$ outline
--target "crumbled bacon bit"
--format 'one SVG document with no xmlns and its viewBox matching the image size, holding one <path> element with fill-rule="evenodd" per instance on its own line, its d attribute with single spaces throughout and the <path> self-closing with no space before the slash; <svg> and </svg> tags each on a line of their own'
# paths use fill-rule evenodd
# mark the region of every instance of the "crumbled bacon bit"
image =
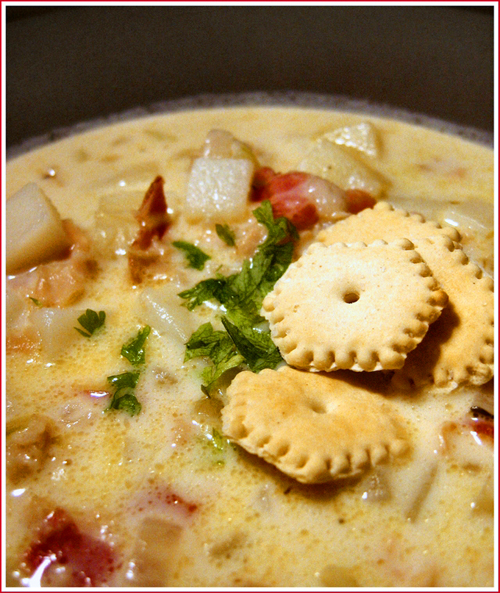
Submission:
<svg viewBox="0 0 500 593">
<path fill-rule="evenodd" d="M 167 210 L 167 203 L 163 189 L 164 181 L 161 176 L 157 176 L 148 189 L 141 205 L 135 216 L 140 225 L 138 233 L 129 250 L 128 257 L 128 262 L 131 279 L 134 284 L 140 284 L 148 275 L 148 269 L 157 264 L 162 255 L 162 250 L 153 248 L 153 238 L 162 239 L 170 224 L 170 220 Z"/>
<path fill-rule="evenodd" d="M 163 188 L 164 180 L 161 176 L 157 176 L 151 184 L 146 193 L 140 208 L 135 215 L 140 225 L 140 228 L 137 236 L 133 243 L 133 247 L 143 250 L 147 250 L 151 245 L 153 238 L 156 237 L 161 240 L 165 233 L 169 225 L 170 221 L 167 211 L 167 204 Z"/>
<path fill-rule="evenodd" d="M 370 194 L 364 190 L 360 189 L 347 189 L 345 193 L 347 201 L 347 205 L 348 211 L 352 214 L 356 214 L 367 208 L 372 208 L 375 206 L 376 202 L 375 198 Z"/>
<path fill-rule="evenodd" d="M 476 433 L 481 436 L 489 437 L 494 439 L 494 424 L 492 420 L 475 417 L 470 419 L 467 423 L 471 431 Z"/>
</svg>

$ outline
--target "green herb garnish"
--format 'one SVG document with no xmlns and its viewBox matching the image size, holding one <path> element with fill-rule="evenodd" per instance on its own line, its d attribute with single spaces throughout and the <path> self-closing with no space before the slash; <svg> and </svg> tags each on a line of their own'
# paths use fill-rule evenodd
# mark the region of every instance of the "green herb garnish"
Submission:
<svg viewBox="0 0 500 593">
<path fill-rule="evenodd" d="M 190 267 L 199 270 L 203 270 L 206 261 L 212 258 L 200 249 L 194 245 L 190 243 L 183 241 L 173 241 L 173 246 L 180 250 L 184 251 L 188 263 L 188 267 Z"/>
<path fill-rule="evenodd" d="M 295 228 L 285 217 L 274 219 L 270 202 L 266 201 L 253 211 L 256 219 L 268 229 L 267 239 L 258 248 L 253 258 L 243 262 L 241 271 L 227 277 L 221 275 L 202 281 L 190 289 L 181 292 L 179 296 L 185 300 L 185 306 L 190 310 L 209 300 L 215 300 L 225 307 L 226 312 L 221 320 L 225 331 L 215 331 L 210 323 L 203 324 L 191 337 L 186 346 L 186 360 L 201 356 L 209 357 L 212 365 L 205 368 L 202 374 L 203 385 L 201 390 L 208 396 L 216 382 L 227 370 L 246 364 L 250 370 L 257 372 L 265 368 L 274 368 L 282 361 L 282 357 L 271 339 L 269 330 L 261 326 L 266 322 L 259 313 L 264 298 L 291 263 L 293 252 L 293 239 L 299 237 Z"/>
<path fill-rule="evenodd" d="M 138 332 L 137 336 L 133 338 L 127 343 L 122 346 L 121 355 L 128 360 L 132 365 L 137 366 L 145 363 L 145 355 L 144 344 L 151 330 L 150 326 L 146 326 Z"/>
<path fill-rule="evenodd" d="M 272 288 L 276 282 L 286 270 L 291 262 L 293 253 L 293 242 L 289 239 L 294 239 L 298 237 L 296 229 L 289 220 L 283 217 L 274 220 L 270 201 L 265 201 L 253 211 L 254 215 L 259 222 L 267 227 L 268 235 L 265 241 L 258 247 L 255 255 L 252 259 L 244 261 L 241 271 L 228 277 L 220 275 L 200 282 L 192 288 L 182 292 L 178 295 L 186 301 L 185 305 L 190 311 L 208 300 L 217 300 L 228 308 L 237 307 L 244 310 L 248 313 L 259 311 L 264 297 Z"/>
<path fill-rule="evenodd" d="M 225 242 L 229 246 L 235 246 L 235 234 L 230 228 L 227 224 L 222 225 L 217 223 L 215 226 L 217 234 L 221 240 Z"/>
<path fill-rule="evenodd" d="M 80 324 L 86 331 L 84 331 L 77 327 L 74 328 L 83 336 L 89 338 L 100 328 L 104 326 L 105 320 L 106 315 L 104 311 L 99 311 L 99 313 L 88 308 L 85 313 L 78 317 L 78 321 Z"/>
<path fill-rule="evenodd" d="M 244 362 L 244 357 L 237 351 L 233 342 L 228 334 L 224 331 L 215 331 L 210 323 L 205 323 L 194 332 L 186 345 L 185 361 L 198 357 L 205 356 L 211 360 L 213 366 L 207 366 L 202 372 L 202 379 L 204 383 L 201 390 L 209 397 L 213 386 L 223 373 L 232 368 L 237 367 Z"/>
<path fill-rule="evenodd" d="M 38 307 L 42 307 L 42 302 L 39 300 L 33 297 L 29 297 L 32 302 Z M 80 331 L 79 329 L 78 331 Z"/>
<path fill-rule="evenodd" d="M 107 377 L 107 381 L 116 389 L 109 404 L 107 410 L 111 410 L 113 409 L 126 411 L 128 413 L 132 416 L 140 413 L 142 407 L 140 403 L 133 392 L 137 384 L 140 374 L 140 371 L 126 372 L 119 375 L 115 375 Z"/>
<path fill-rule="evenodd" d="M 283 360 L 279 351 L 271 339 L 270 332 L 259 330 L 246 324 L 234 325 L 226 317 L 222 317 L 222 322 L 226 330 L 238 351 L 244 358 L 245 362 L 253 372 L 258 372 L 265 368 L 274 368 Z"/>
</svg>

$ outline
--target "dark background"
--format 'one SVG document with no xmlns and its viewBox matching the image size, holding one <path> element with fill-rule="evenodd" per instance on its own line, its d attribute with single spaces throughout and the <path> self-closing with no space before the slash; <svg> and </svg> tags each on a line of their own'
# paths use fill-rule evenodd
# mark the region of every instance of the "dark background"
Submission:
<svg viewBox="0 0 500 593">
<path fill-rule="evenodd" d="M 256 91 L 294 91 L 346 96 L 402 108 L 489 132 L 493 132 L 493 7 L 393 6 L 160 6 L 6 7 L 6 129 L 7 147 L 58 128 L 152 103 L 208 93 L 238 93 Z"/>
</svg>

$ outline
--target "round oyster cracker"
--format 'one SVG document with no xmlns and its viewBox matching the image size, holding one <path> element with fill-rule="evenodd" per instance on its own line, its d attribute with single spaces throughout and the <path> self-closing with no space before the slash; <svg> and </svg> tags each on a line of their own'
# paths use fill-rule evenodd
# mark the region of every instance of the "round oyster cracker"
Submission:
<svg viewBox="0 0 500 593">
<path fill-rule="evenodd" d="M 427 252 L 440 249 L 441 258 L 433 257 L 432 270 L 449 296 L 449 303 L 417 349 L 410 353 L 403 368 L 397 371 L 393 378 L 393 383 L 396 387 L 408 389 L 425 385 L 431 383 L 441 390 L 449 391 L 461 385 L 481 385 L 492 379 L 494 372 L 494 303 L 493 280 L 488 276 L 475 264 L 469 261 L 465 253 L 451 242 L 446 241 L 439 237 L 419 241 L 418 248 L 427 261 L 430 257 Z"/>
<path fill-rule="evenodd" d="M 427 266 L 408 240 L 402 239 L 394 242 L 376 241 L 368 245 L 363 243 L 326 245 L 322 243 L 315 243 L 287 270 L 264 300 L 261 313 L 270 323 L 272 338 L 287 363 L 296 368 L 327 372 L 339 369 L 366 371 L 402 368 L 408 353 L 418 345 L 447 302 L 447 295 L 440 288 Z"/>
<path fill-rule="evenodd" d="M 284 473 L 304 483 L 318 483 L 357 475 L 392 456 L 399 456 L 408 449 L 404 427 L 392 406 L 383 396 L 341 378 L 342 372 L 332 376 L 301 371 L 287 367 L 282 367 L 277 371 L 266 369 L 257 374 L 245 370 L 235 377 L 227 391 L 229 402 L 222 410 L 223 430 L 226 437 L 272 464 Z"/>
<path fill-rule="evenodd" d="M 372 241 L 379 239 L 390 241 L 400 237 L 408 237 L 430 268 L 434 276 L 448 295 L 449 303 L 417 349 L 410 354 L 403 368 L 394 375 L 395 387 L 404 388 L 433 384 L 441 390 L 451 391 L 461 384 L 480 385 L 490 380 L 494 373 L 494 304 L 493 281 L 476 265 L 470 262 L 460 246 L 460 234 L 453 227 L 443 227 L 432 221 L 426 221 L 421 215 L 409 213 L 380 201 L 373 209 L 367 209 L 327 228 L 318 234 L 318 239 L 327 245 L 342 241 Z"/>
</svg>

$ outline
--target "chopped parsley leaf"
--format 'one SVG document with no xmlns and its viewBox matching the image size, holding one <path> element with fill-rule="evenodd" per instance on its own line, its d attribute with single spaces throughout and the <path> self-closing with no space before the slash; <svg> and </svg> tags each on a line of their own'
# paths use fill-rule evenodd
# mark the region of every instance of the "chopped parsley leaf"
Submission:
<svg viewBox="0 0 500 593">
<path fill-rule="evenodd" d="M 264 296 L 271 290 L 275 283 L 286 270 L 291 262 L 293 253 L 293 242 L 289 239 L 296 239 L 298 235 L 296 229 L 286 217 L 273 218 L 272 209 L 270 201 L 265 201 L 253 211 L 255 218 L 268 229 L 268 235 L 265 241 L 258 247 L 255 255 L 252 259 L 244 261 L 241 271 L 227 277 L 221 275 L 200 282 L 192 288 L 179 293 L 180 297 L 186 300 L 185 306 L 191 310 L 208 300 L 216 300 L 228 308 L 237 307 L 253 314 L 260 309 Z"/>
<path fill-rule="evenodd" d="M 271 339 L 270 331 L 261 331 L 245 324 L 238 326 L 231 323 L 226 317 L 222 317 L 222 322 L 238 351 L 243 357 L 250 370 L 257 372 L 265 368 L 274 368 L 283 360 L 279 351 Z"/>
<path fill-rule="evenodd" d="M 139 414 L 142 408 L 140 403 L 133 392 L 137 384 L 140 374 L 139 370 L 132 372 L 127 372 L 117 375 L 110 376 L 106 379 L 115 387 L 115 391 L 106 410 L 122 410 L 128 413 L 132 416 Z"/>
<path fill-rule="evenodd" d="M 39 300 L 33 297 L 29 297 L 32 302 L 38 307 L 40 307 L 42 306 L 42 302 Z"/>
<path fill-rule="evenodd" d="M 104 326 L 105 320 L 106 315 L 104 311 L 99 311 L 99 313 L 88 308 L 85 313 L 78 317 L 78 321 L 85 331 L 79 328 L 75 327 L 76 330 L 83 336 L 89 338 L 100 328 Z"/>
<path fill-rule="evenodd" d="M 205 368 L 202 374 L 203 385 L 201 390 L 208 396 L 217 380 L 228 370 L 245 364 L 250 370 L 257 372 L 265 368 L 274 368 L 283 360 L 272 340 L 269 331 L 257 327 L 265 321 L 259 314 L 264 298 L 291 263 L 294 245 L 292 241 L 298 237 L 295 227 L 284 217 L 274 219 L 270 202 L 265 200 L 254 212 L 255 218 L 269 230 L 264 242 L 259 246 L 253 258 L 244 261 L 240 272 L 226 277 L 221 275 L 202 281 L 190 289 L 182 292 L 178 295 L 186 301 L 184 305 L 190 310 L 209 300 L 216 300 L 227 310 L 221 320 L 225 331 L 215 331 L 210 323 L 203 324 L 191 337 L 186 346 L 186 360 L 201 356 L 207 356 L 213 364 Z"/>
<path fill-rule="evenodd" d="M 142 408 L 142 406 L 133 393 L 127 393 L 114 400 L 114 404 L 112 409 L 122 410 L 126 412 L 131 416 L 139 414 Z"/>
<path fill-rule="evenodd" d="M 217 234 L 221 240 L 225 242 L 229 246 L 235 246 L 235 233 L 230 228 L 227 224 L 222 225 L 217 223 L 215 226 Z"/>
<path fill-rule="evenodd" d="M 188 302 L 183 303 L 190 311 L 204 303 L 206 301 L 213 299 L 220 300 L 217 295 L 222 294 L 223 287 L 225 286 L 226 279 L 223 276 L 215 278 L 211 278 L 201 281 L 192 288 L 179 293 L 179 296 Z"/>
<path fill-rule="evenodd" d="M 202 387 L 202 391 L 209 396 L 214 384 L 222 375 L 226 371 L 237 367 L 244 362 L 244 358 L 236 349 L 233 342 L 228 334 L 223 331 L 217 331 L 213 329 L 212 325 L 208 322 L 199 327 L 192 335 L 186 345 L 185 361 L 198 357 L 205 356 L 211 360 L 212 366 L 206 366 L 202 373 L 202 379 L 204 383 Z"/>
<path fill-rule="evenodd" d="M 134 389 L 136 386 L 140 375 L 140 371 L 134 371 L 130 372 L 125 372 L 118 375 L 114 375 L 107 377 L 107 381 L 113 385 L 117 391 L 120 390 L 129 388 Z"/>
<path fill-rule="evenodd" d="M 144 344 L 151 330 L 150 326 L 146 326 L 138 332 L 137 336 L 133 338 L 127 343 L 122 346 L 121 355 L 128 360 L 132 365 L 137 366 L 145 363 L 145 355 Z"/>
<path fill-rule="evenodd" d="M 183 241 L 175 241 L 171 244 L 178 249 L 183 251 L 188 261 L 188 267 L 190 267 L 199 270 L 203 270 L 206 261 L 212 258 L 200 249 L 194 245 L 190 243 Z"/>
</svg>

